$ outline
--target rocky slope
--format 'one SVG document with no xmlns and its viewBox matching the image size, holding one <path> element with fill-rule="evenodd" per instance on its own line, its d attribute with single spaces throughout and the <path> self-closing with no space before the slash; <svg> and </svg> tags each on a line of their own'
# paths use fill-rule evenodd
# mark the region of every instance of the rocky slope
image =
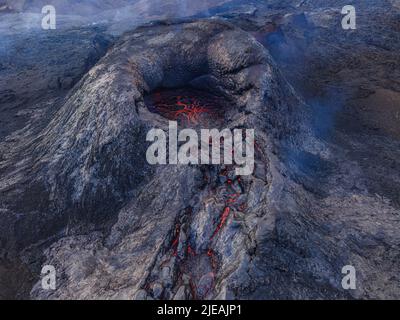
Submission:
<svg viewBox="0 0 400 320">
<path fill-rule="evenodd" d="M 2 297 L 30 297 L 34 299 L 162 299 L 399 298 L 399 288 L 399 145 L 396 119 L 399 105 L 398 44 L 399 14 L 394 3 L 360 5 L 359 30 L 346 32 L 340 29 L 340 2 L 301 1 L 297 3 L 233 1 L 207 10 L 218 19 L 157 22 L 130 31 L 111 44 L 116 25 L 63 30 L 54 36 L 64 42 L 44 53 L 3 50 L 1 69 L 1 111 L 6 122 L 2 134 L 0 167 L 1 217 L 0 284 Z M 248 127 L 256 130 L 256 168 L 252 176 L 235 177 L 231 166 L 150 166 L 145 159 L 147 130 L 154 127 L 167 128 L 167 119 L 148 108 L 144 99 L 161 87 L 206 90 L 229 101 L 222 109 L 221 127 Z M 43 264 L 53 264 L 59 274 L 57 291 L 42 291 L 38 278 Z M 351 264 L 357 269 L 357 290 L 347 291 L 341 287 L 341 267 Z M 67 48 L 72 56 L 67 60 L 59 53 Z M 10 270 L 18 270 L 17 277 L 9 277 Z M 50 56 L 57 59 L 44 68 Z M 46 37 L 43 45 L 55 42 Z M 6 121 L 16 115 L 20 121 Z"/>
</svg>

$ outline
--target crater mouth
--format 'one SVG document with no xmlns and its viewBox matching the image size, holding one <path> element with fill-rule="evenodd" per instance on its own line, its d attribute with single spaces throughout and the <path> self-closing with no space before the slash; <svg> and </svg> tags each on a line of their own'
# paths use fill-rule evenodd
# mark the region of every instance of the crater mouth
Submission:
<svg viewBox="0 0 400 320">
<path fill-rule="evenodd" d="M 229 103 L 226 98 L 214 94 L 206 91 L 197 89 L 190 87 L 180 87 L 182 88 L 168 89 L 160 88 L 147 95 L 144 100 L 146 105 L 150 112 L 155 113 L 171 121 L 176 121 L 180 126 L 189 127 L 207 126 L 208 127 L 218 127 L 223 124 L 225 112 L 229 107 Z"/>
</svg>

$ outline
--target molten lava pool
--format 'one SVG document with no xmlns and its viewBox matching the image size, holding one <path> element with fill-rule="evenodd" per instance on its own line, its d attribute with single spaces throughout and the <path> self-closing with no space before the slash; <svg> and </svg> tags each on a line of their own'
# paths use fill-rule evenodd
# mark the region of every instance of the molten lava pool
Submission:
<svg viewBox="0 0 400 320">
<path fill-rule="evenodd" d="M 154 92 L 145 98 L 145 103 L 149 110 L 162 116 L 169 120 L 178 122 L 183 125 L 203 125 L 217 123 L 224 118 L 224 110 L 226 107 L 227 103 L 225 99 L 219 96 L 214 95 L 207 92 L 189 88 L 180 88 L 178 89 L 160 89 Z"/>
</svg>

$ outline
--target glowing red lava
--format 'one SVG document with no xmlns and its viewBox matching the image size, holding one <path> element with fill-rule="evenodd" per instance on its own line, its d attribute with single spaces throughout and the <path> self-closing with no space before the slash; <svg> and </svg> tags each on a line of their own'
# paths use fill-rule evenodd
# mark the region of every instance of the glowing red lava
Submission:
<svg viewBox="0 0 400 320">
<path fill-rule="evenodd" d="M 223 110 L 222 106 L 225 101 L 220 97 L 218 97 L 209 93 L 189 88 L 185 89 L 161 90 L 156 91 L 145 99 L 145 102 L 150 111 L 161 115 L 167 119 L 180 122 L 184 122 L 187 124 L 198 124 L 203 122 L 206 120 L 221 118 Z"/>
<path fill-rule="evenodd" d="M 178 246 L 179 242 L 180 230 L 180 225 L 178 224 L 176 224 L 175 229 L 175 233 L 174 238 L 172 244 L 173 252 L 173 256 L 177 256 Z"/>
<path fill-rule="evenodd" d="M 212 233 L 211 239 L 215 238 L 214 237 L 224 225 L 230 213 L 230 207 L 225 207 L 221 216 L 220 222 L 219 223 L 213 234 Z"/>
</svg>

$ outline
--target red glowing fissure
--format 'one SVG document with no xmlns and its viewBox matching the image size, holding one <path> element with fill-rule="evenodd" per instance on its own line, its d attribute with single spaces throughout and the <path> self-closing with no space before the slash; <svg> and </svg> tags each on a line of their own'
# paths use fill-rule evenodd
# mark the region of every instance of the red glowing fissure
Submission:
<svg viewBox="0 0 400 320">
<path fill-rule="evenodd" d="M 197 279 L 191 275 L 189 281 L 189 286 L 191 293 L 193 299 L 198 299 L 200 294 L 202 298 L 208 296 L 215 286 L 215 279 L 218 268 L 218 261 L 215 253 L 211 246 L 209 246 L 206 253 L 210 261 L 211 271 L 207 274 L 212 277 L 212 284 L 197 283 L 198 279 Z M 211 242 L 226 224 L 230 214 L 235 211 L 233 205 L 237 203 L 241 194 L 240 192 L 235 192 L 235 185 L 237 182 L 242 190 L 241 179 L 242 178 L 238 177 L 235 179 L 227 179 L 225 183 L 230 191 L 225 196 L 225 206 L 221 214 L 217 225 L 210 239 Z M 181 230 L 181 223 L 176 223 L 174 232 L 174 236 L 171 245 L 173 251 L 172 255 L 177 258 L 178 252 Z M 184 260 L 180 260 L 181 266 L 188 266 L 193 258 L 197 256 L 196 252 L 188 242 L 186 245 L 186 253 L 185 257 L 180 257 Z M 220 173 L 220 176 L 228 177 L 228 169 L 224 168 Z M 239 206 L 238 211 L 244 211 L 247 207 L 245 203 L 243 203 Z M 204 178 L 208 181 L 207 177 Z"/>
<path fill-rule="evenodd" d="M 230 207 L 225 207 L 221 216 L 220 222 L 219 223 L 212 236 L 211 237 L 212 240 L 215 236 L 221 229 L 224 225 L 230 213 Z"/>
<path fill-rule="evenodd" d="M 179 242 L 180 230 L 180 225 L 178 224 L 176 224 L 175 231 L 174 239 L 172 243 L 173 252 L 173 256 L 177 256 L 178 246 Z"/>
</svg>

